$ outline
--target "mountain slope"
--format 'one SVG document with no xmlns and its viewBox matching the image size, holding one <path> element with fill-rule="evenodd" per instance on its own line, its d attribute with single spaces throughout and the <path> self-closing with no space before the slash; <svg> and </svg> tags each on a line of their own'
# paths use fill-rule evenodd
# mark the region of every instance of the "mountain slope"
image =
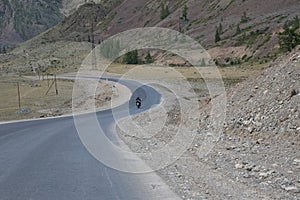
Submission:
<svg viewBox="0 0 300 200">
<path fill-rule="evenodd" d="M 14 0 L 1 0 L 0 3 L 0 44 L 13 45 L 31 38 L 48 29 L 62 20 L 63 16 L 60 11 L 62 0 L 30 0 L 26 1 Z"/>
<path fill-rule="evenodd" d="M 79 5 L 85 4 L 86 0 L 29 0 L 25 1 L 15 0 L 0 0 L 0 46 L 14 46 L 14 45 L 27 40 L 43 32 L 57 24 L 63 20 L 64 16 L 67 16 L 75 12 Z M 96 0 L 96 2 L 100 2 L 102 0 Z"/>
<path fill-rule="evenodd" d="M 202 1 L 194 0 L 175 0 L 171 1 L 165 0 L 121 0 L 115 1 L 107 0 L 97 1 L 99 4 L 91 2 L 81 5 L 82 0 L 73 0 L 79 3 L 78 9 L 69 15 L 60 23 L 49 30 L 30 41 L 25 43 L 21 48 L 28 49 L 32 49 L 38 46 L 39 49 L 52 43 L 58 42 L 91 42 L 91 33 L 93 25 L 93 34 L 97 43 L 117 33 L 134 28 L 147 27 L 164 27 L 183 32 L 196 40 L 207 49 L 212 56 L 221 64 L 236 64 L 250 60 L 261 62 L 266 62 L 275 58 L 280 53 L 279 48 L 278 36 L 287 20 L 293 19 L 297 15 L 300 8 L 300 0 L 279 0 L 275 1 L 269 0 L 206 0 Z M 168 7 L 168 16 L 161 17 L 161 9 Z M 186 4 L 187 10 L 186 20 L 183 16 L 183 11 Z M 219 35 L 219 41 L 215 41 L 215 37 L 217 30 Z M 70 7 L 75 8 L 74 5 L 69 2 Z"/>
<path fill-rule="evenodd" d="M 165 27 L 184 32 L 198 41 L 206 48 L 215 50 L 212 53 L 214 57 L 223 57 L 227 56 L 247 59 L 251 58 L 264 59 L 272 58 L 278 49 L 278 35 L 286 20 L 291 19 L 297 15 L 300 8 L 300 0 L 280 0 L 276 1 L 268 0 L 263 1 L 257 0 L 246 1 L 244 0 L 210 0 L 202 1 L 190 0 L 186 1 L 176 0 L 172 1 L 148 0 L 125 0 L 121 3 L 117 4 L 115 8 L 110 10 L 106 10 L 105 17 L 96 19 L 95 36 L 97 40 L 106 38 L 117 33 L 133 28 L 149 26 L 154 26 Z M 78 19 L 75 14 L 64 21 L 64 25 L 58 27 L 63 30 L 67 27 L 78 28 Z M 168 7 L 170 13 L 166 18 L 162 19 L 161 14 L 162 3 Z M 79 32 L 80 37 L 84 38 L 88 38 L 90 26 Z M 65 32 L 64 38 L 71 40 L 75 40 L 73 32 Z M 243 47 L 234 49 L 229 54 L 225 55 L 222 49 L 229 47 Z M 187 5 L 187 20 L 182 19 L 183 9 L 184 5 Z M 215 34 L 217 29 L 221 29 L 219 32 L 221 40 L 215 43 Z M 81 12 L 82 18 L 89 18 L 89 16 Z M 92 8 L 90 14 L 95 13 Z"/>
</svg>

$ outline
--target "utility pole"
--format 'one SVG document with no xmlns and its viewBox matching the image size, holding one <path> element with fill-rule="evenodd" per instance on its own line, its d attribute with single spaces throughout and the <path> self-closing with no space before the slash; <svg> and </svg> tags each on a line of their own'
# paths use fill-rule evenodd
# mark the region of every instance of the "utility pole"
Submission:
<svg viewBox="0 0 300 200">
<path fill-rule="evenodd" d="M 49 75 L 47 73 L 47 86 L 49 89 Z"/>
<path fill-rule="evenodd" d="M 45 97 L 47 95 L 55 82 L 55 80 L 53 80 L 46 93 L 45 92 Z"/>
<path fill-rule="evenodd" d="M 58 95 L 57 81 L 56 75 L 54 75 L 55 89 L 56 95 Z"/>
<path fill-rule="evenodd" d="M 37 72 L 38 72 L 38 75 L 40 81 L 41 79 L 40 72 L 39 68 Z"/>
<path fill-rule="evenodd" d="M 21 103 L 20 90 L 19 82 L 17 82 L 17 86 L 18 96 L 18 101 L 19 109 L 21 109 Z"/>
<path fill-rule="evenodd" d="M 92 18 L 91 23 L 91 34 L 92 50 L 92 69 L 96 69 L 96 57 L 95 46 L 95 42 L 94 27 L 94 23 Z"/>
</svg>

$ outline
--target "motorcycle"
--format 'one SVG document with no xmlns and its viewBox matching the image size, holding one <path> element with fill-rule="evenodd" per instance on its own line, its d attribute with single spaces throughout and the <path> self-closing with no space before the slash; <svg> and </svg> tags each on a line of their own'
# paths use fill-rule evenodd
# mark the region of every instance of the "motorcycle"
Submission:
<svg viewBox="0 0 300 200">
<path fill-rule="evenodd" d="M 139 110 L 141 106 L 141 100 L 142 99 L 138 98 L 136 100 L 136 105 Z"/>
</svg>

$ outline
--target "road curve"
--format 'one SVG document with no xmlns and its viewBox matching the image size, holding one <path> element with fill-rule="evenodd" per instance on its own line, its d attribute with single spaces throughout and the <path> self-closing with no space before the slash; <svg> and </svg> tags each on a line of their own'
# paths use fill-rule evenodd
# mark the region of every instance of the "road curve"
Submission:
<svg viewBox="0 0 300 200">
<path fill-rule="evenodd" d="M 94 158 L 87 150 L 81 142 L 75 126 L 73 116 L 66 117 L 9 123 L 0 125 L 0 200 L 88 200 L 106 200 L 165 199 L 179 199 L 163 182 L 155 173 L 139 174 L 131 174 L 117 171 L 106 166 Z M 119 83 L 123 84 L 133 91 L 130 101 L 115 108 L 98 112 L 96 114 L 100 125 L 107 137 L 116 144 L 118 141 L 118 137 L 111 127 L 116 122 L 114 121 L 129 115 L 124 111 L 129 109 L 129 114 L 135 114 L 147 110 L 152 106 L 159 103 L 161 98 L 160 94 L 150 87 L 131 80 L 120 80 Z M 134 103 L 136 96 L 140 96 L 143 100 L 142 109 L 136 109 Z M 89 114 L 80 116 L 90 118 Z M 119 81 L 114 78 L 109 81 Z"/>
</svg>

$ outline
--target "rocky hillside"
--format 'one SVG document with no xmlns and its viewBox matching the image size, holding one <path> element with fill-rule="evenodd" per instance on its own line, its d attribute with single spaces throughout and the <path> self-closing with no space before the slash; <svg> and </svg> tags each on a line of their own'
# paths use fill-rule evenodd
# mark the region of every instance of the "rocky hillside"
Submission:
<svg viewBox="0 0 300 200">
<path fill-rule="evenodd" d="M 112 35 L 130 29 L 140 27 L 165 27 L 180 31 L 192 37 L 203 45 L 217 62 L 221 64 L 239 64 L 250 60 L 263 63 L 271 60 L 277 57 L 280 52 L 278 38 L 283 29 L 285 22 L 294 19 L 300 9 L 300 5 L 298 0 L 280 0 L 276 1 L 268 0 L 263 1 L 255 0 L 207 0 L 203 1 L 189 0 L 182 1 L 178 0 L 169 1 L 167 0 L 120 0 L 114 1 L 108 0 L 90 1 L 86 2 L 82 0 L 66 0 L 64 1 L 51 1 L 53 10 L 51 16 L 47 17 L 49 12 L 35 15 L 40 16 L 35 29 L 29 29 L 25 27 L 23 21 L 30 18 L 23 17 L 18 26 L 11 22 L 9 27 L 19 27 L 10 29 L 12 30 L 5 37 L 14 37 L 4 41 L 21 41 L 34 35 L 41 30 L 58 22 L 61 16 L 57 8 L 63 6 L 61 11 L 67 15 L 62 22 L 30 41 L 22 45 L 21 49 L 39 49 L 39 51 L 31 51 L 43 54 L 43 58 L 49 56 L 47 52 L 40 51 L 57 42 L 91 42 L 92 28 L 96 44 Z M 13 53 L 8 59 L 19 57 L 18 55 Z M 2 5 L 9 5 L 7 0 L 2 0 L 7 3 Z M 34 7 L 36 13 L 39 13 L 36 7 Z M 29 12 L 31 16 L 33 12 Z M 12 0 L 8 2 L 15 2 Z"/>
<path fill-rule="evenodd" d="M 178 134 L 178 126 L 186 134 L 195 130 L 191 122 L 188 126 L 180 109 L 184 107 L 186 113 L 196 113 L 199 117 L 200 126 L 191 145 L 186 145 L 186 152 L 175 162 L 157 172 L 173 190 L 183 199 L 277 199 L 300 199 L 300 80 L 300 46 L 287 55 L 281 56 L 265 70 L 258 73 L 246 80 L 227 90 L 227 114 L 224 128 L 218 138 L 209 130 L 217 124 L 212 118 L 211 106 L 213 102 L 209 96 L 204 95 L 201 84 L 197 84 L 200 97 L 200 110 L 192 106 L 192 98 L 185 98 L 193 96 L 188 89 L 175 79 L 163 79 L 164 87 L 153 85 L 165 97 L 161 107 L 155 108 L 150 111 L 151 119 L 148 113 L 141 113 L 129 119 L 125 119 L 119 123 L 117 129 L 121 138 L 130 147 L 133 152 L 151 152 L 151 156 L 155 158 L 152 153 L 156 150 L 161 149 L 175 140 L 174 132 Z M 145 135 L 138 134 L 137 128 L 132 123 L 147 131 L 156 133 L 145 140 Z M 169 88 L 173 88 L 175 84 L 178 89 L 172 91 L 180 91 L 176 95 L 170 94 Z M 180 106 L 175 99 L 186 99 L 187 101 L 182 100 Z M 163 88 L 169 83 L 168 90 Z M 165 121 L 159 130 L 161 121 Z M 180 146 L 186 142 L 182 139 Z M 202 153 L 209 149 L 207 155 Z M 155 81 L 149 79 L 150 83 Z M 145 162 L 151 160 L 146 158 Z"/>
<path fill-rule="evenodd" d="M 230 93 L 228 120 L 228 129 L 232 128 L 241 132 L 246 132 L 250 133 L 259 132 L 274 132 L 272 133 L 300 132 L 300 51 L 300 47 L 288 56 L 288 58 L 279 59 L 258 77 L 254 77 L 245 83 L 241 83 L 236 86 L 234 91 Z"/>
<path fill-rule="evenodd" d="M 67 16 L 76 11 L 79 6 L 87 2 L 86 0 L 29 0 L 25 1 L 15 0 L 0 0 L 0 46 L 8 46 L 6 47 L 13 46 L 19 43 L 27 40 L 41 33 L 57 24 L 63 20 L 65 15 Z M 95 2 L 99 2 L 102 0 L 96 0 Z"/>
<path fill-rule="evenodd" d="M 29 39 L 48 29 L 62 20 L 63 16 L 60 11 L 62 0 L 30 0 L 26 1 L 14 0 L 0 0 L 0 45 L 14 45 L 21 42 Z"/>
<path fill-rule="evenodd" d="M 185 1 L 177 0 L 171 1 L 151 0 L 121 0 L 115 2 L 113 10 L 105 9 L 105 18 L 95 18 L 95 31 L 96 39 L 100 40 L 125 30 L 138 27 L 153 26 L 165 27 L 184 32 L 198 41 L 205 47 L 211 50 L 211 54 L 216 58 L 232 58 L 220 60 L 221 62 L 230 63 L 232 59 L 247 60 L 253 58 L 263 60 L 267 60 L 275 57 L 278 49 L 278 35 L 287 20 L 294 18 L 299 13 L 300 5 L 298 0 L 261 1 L 257 0 L 248 1 L 244 0 L 211 0 L 201 1 L 189 0 Z M 85 29 L 79 30 L 76 36 L 73 32 L 64 32 L 65 39 L 74 40 L 80 38 L 87 41 L 90 27 L 84 20 L 78 20 L 78 13 L 68 17 L 60 26 L 56 27 L 50 35 L 58 40 L 62 35 L 56 34 L 58 30 L 65 30 L 67 27 L 74 30 L 85 25 Z M 83 12 L 79 10 L 81 17 L 88 19 L 92 15 L 97 15 L 91 5 L 90 12 Z M 232 51 L 228 52 L 227 47 L 232 47 Z M 218 39 L 215 37 L 218 33 Z M 186 6 L 186 14 L 184 11 Z"/>
</svg>

